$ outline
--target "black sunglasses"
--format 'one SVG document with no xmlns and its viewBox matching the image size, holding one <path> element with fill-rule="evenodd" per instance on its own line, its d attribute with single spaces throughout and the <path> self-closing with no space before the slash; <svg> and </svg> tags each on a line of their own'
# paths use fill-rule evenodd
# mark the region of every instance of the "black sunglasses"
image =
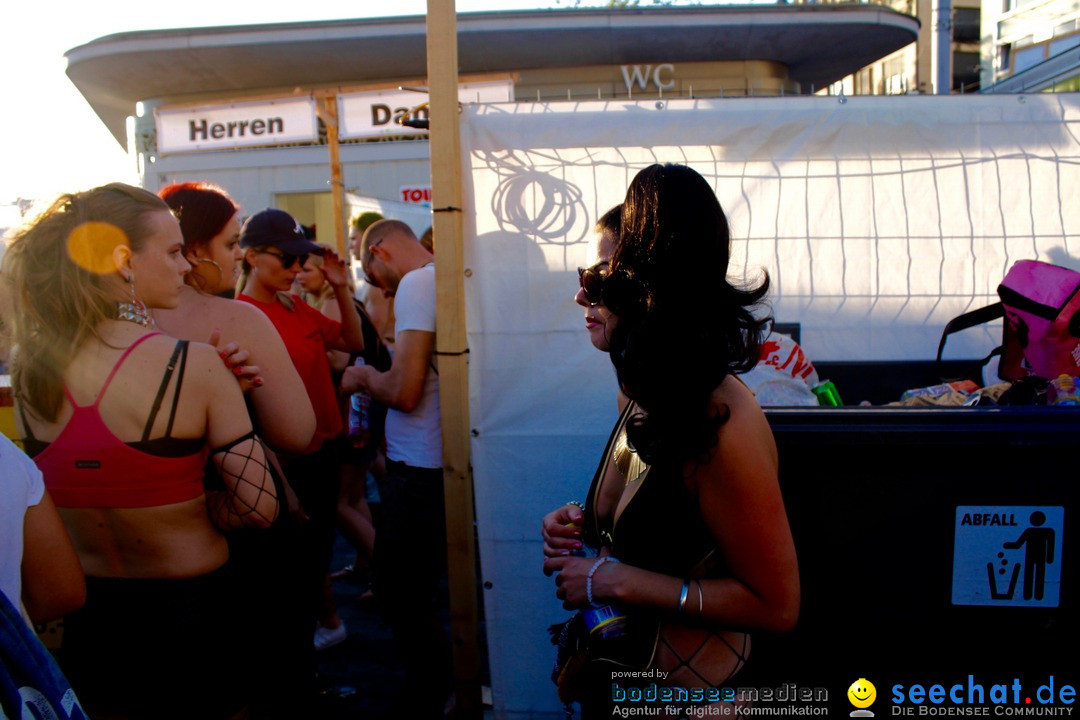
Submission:
<svg viewBox="0 0 1080 720">
<path fill-rule="evenodd" d="M 297 255 L 286 253 L 280 253 L 267 250 L 255 250 L 257 252 L 274 256 L 278 258 L 284 269 L 292 268 L 295 263 L 299 262 L 301 268 L 305 265 L 310 253 Z"/>
<path fill-rule="evenodd" d="M 583 268 L 579 266 L 578 270 L 580 286 L 584 292 L 584 297 L 590 306 L 595 306 L 603 301 L 603 283 L 608 274 L 600 272 L 596 267 Z"/>
<path fill-rule="evenodd" d="M 374 255 L 373 251 L 375 247 L 381 244 L 385 238 L 381 238 L 368 246 L 361 260 L 361 275 L 365 282 L 374 287 L 381 288 L 380 284 L 373 279 L 368 269 L 370 262 Z"/>
</svg>

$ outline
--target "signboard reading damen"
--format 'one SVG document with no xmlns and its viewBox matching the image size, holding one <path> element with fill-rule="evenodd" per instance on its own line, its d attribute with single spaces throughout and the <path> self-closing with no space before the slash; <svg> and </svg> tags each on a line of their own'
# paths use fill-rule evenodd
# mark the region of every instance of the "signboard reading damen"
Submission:
<svg viewBox="0 0 1080 720">
<path fill-rule="evenodd" d="M 316 141 L 318 130 L 314 100 L 310 96 L 210 106 L 172 108 L 155 108 L 158 153 L 163 154 Z"/>
<path fill-rule="evenodd" d="M 400 123 L 402 119 L 428 120 L 427 93 L 404 90 L 379 90 L 343 94 L 338 96 L 339 108 L 339 137 L 344 140 L 387 135 L 403 136 L 408 135 L 427 135 L 427 129 L 411 128 Z M 513 83 L 508 79 L 504 80 L 464 83 L 459 85 L 458 92 L 459 101 L 463 103 L 513 102 Z"/>
</svg>

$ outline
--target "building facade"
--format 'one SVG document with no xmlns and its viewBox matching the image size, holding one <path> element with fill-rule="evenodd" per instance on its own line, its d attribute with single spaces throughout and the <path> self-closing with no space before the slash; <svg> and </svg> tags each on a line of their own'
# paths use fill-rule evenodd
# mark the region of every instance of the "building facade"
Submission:
<svg viewBox="0 0 1080 720">
<path fill-rule="evenodd" d="M 831 94 L 890 95 L 934 92 L 932 79 L 934 75 L 932 46 L 934 41 L 933 0 L 892 0 L 891 5 L 896 11 L 917 17 L 920 23 L 917 41 L 869 65 L 830 87 Z M 981 11 L 980 0 L 952 0 L 949 23 L 950 47 L 948 76 L 952 78 L 948 92 L 959 93 L 977 92 L 980 88 L 980 35 Z"/>
<path fill-rule="evenodd" d="M 426 25 L 424 16 L 125 33 L 101 38 L 67 52 L 69 76 L 115 136 L 137 157 L 145 187 L 153 189 L 178 180 L 208 180 L 220 183 L 251 212 L 272 206 L 291 211 L 303 224 L 334 227 L 327 145 L 332 133 L 340 145 L 341 182 L 349 210 L 380 209 L 424 222 L 422 207 L 430 184 L 425 130 Z M 913 42 L 919 33 L 919 22 L 903 10 L 876 4 L 848 4 L 549 10 L 460 14 L 457 21 L 461 102 L 540 102 L 608 99 L 810 94 Z"/>
<path fill-rule="evenodd" d="M 984 92 L 1080 92 L 1080 0 L 986 0 L 982 20 L 982 56 L 981 75 Z"/>
</svg>

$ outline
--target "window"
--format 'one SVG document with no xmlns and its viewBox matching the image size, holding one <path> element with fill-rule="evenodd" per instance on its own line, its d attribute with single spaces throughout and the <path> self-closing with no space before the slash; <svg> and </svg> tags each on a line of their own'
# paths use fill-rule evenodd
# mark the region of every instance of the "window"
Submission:
<svg viewBox="0 0 1080 720">
<path fill-rule="evenodd" d="M 1041 62 L 1044 58 L 1044 45 L 1034 45 L 1019 50 L 1014 54 L 1013 63 L 1013 74 L 1019 73 Z"/>
<path fill-rule="evenodd" d="M 953 16 L 952 35 L 953 41 L 968 43 L 978 42 L 980 34 L 980 8 L 956 8 Z"/>
</svg>

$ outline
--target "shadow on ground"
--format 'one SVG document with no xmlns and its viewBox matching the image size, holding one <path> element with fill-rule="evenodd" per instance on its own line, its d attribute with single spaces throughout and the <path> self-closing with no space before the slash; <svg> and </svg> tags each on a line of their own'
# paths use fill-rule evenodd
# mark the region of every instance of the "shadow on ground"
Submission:
<svg viewBox="0 0 1080 720">
<path fill-rule="evenodd" d="M 403 674 L 390 629 L 383 621 L 374 603 L 357 601 L 368 587 L 366 573 L 360 572 L 333 581 L 334 593 L 339 612 L 347 629 L 348 636 L 345 642 L 317 653 L 320 691 L 319 718 L 327 720 L 365 720 L 402 719 L 401 713 L 395 710 L 395 702 L 403 689 Z M 339 533 L 335 541 L 332 572 L 355 562 L 355 550 Z M 484 685 L 489 685 L 482 608 L 481 611 L 481 653 Z M 440 596 L 444 622 L 449 631 L 445 581 Z M 490 707 L 485 714 L 490 717 Z"/>
</svg>

